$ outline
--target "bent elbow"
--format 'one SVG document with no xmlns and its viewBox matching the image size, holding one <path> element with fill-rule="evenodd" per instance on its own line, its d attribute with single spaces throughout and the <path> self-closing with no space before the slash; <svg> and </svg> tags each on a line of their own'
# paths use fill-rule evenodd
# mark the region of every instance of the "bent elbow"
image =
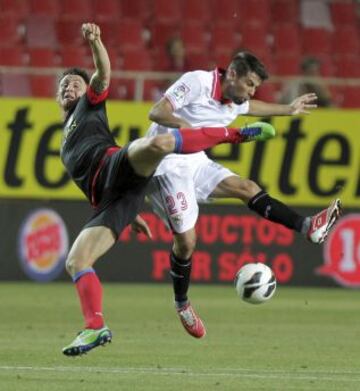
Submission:
<svg viewBox="0 0 360 391">
<path fill-rule="evenodd" d="M 156 111 L 152 109 L 153 110 L 150 110 L 148 117 L 152 122 L 158 122 L 160 121 L 160 117 Z"/>
<path fill-rule="evenodd" d="M 151 110 L 148 115 L 148 119 L 151 121 L 155 121 L 155 117 L 152 111 L 153 110 Z"/>
</svg>

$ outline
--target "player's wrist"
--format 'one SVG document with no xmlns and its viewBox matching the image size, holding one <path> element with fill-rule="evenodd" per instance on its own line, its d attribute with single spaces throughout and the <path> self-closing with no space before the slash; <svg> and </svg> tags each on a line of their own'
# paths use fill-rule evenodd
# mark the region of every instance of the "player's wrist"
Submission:
<svg viewBox="0 0 360 391">
<path fill-rule="evenodd" d="M 287 104 L 289 105 L 285 105 L 284 110 L 284 115 L 293 115 L 296 110 L 296 108 L 291 104 Z"/>
</svg>

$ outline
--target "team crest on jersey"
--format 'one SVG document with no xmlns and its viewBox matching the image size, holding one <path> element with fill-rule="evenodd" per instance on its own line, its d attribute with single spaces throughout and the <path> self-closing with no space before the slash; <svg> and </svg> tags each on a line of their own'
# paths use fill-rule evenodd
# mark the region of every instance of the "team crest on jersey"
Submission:
<svg viewBox="0 0 360 391">
<path fill-rule="evenodd" d="M 190 89 L 190 88 L 183 83 L 179 85 L 174 89 L 173 94 L 175 98 L 178 102 L 183 101 L 187 93 L 189 93 Z"/>
<path fill-rule="evenodd" d="M 175 225 L 181 225 L 183 222 L 183 218 L 181 214 L 176 214 L 178 215 L 173 215 L 172 214 L 171 219 Z"/>
</svg>

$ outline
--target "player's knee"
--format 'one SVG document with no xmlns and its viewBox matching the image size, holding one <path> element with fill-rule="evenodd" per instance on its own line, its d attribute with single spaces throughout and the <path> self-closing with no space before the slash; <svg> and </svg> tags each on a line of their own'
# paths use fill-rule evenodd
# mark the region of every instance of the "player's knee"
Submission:
<svg viewBox="0 0 360 391">
<path fill-rule="evenodd" d="M 72 276 L 74 273 L 75 275 L 74 271 L 75 267 L 74 263 L 74 259 L 69 257 L 66 260 L 65 264 L 65 268 L 68 273 L 68 274 Z"/>
<path fill-rule="evenodd" d="M 153 137 L 150 142 L 149 145 L 150 150 L 155 154 L 160 155 L 165 155 L 173 151 L 174 147 L 174 139 L 172 135 L 170 134 L 165 134 L 161 135 L 158 135 Z"/>
<path fill-rule="evenodd" d="M 239 187 L 238 188 L 238 197 L 244 201 L 248 201 L 249 200 L 257 194 L 261 189 L 255 182 L 249 179 L 246 179 L 242 180 Z"/>
<path fill-rule="evenodd" d="M 180 258 L 183 259 L 189 259 L 192 255 L 195 249 L 196 245 L 196 239 L 195 237 L 193 238 L 188 238 L 185 240 L 180 241 L 176 242 L 174 247 L 176 255 Z"/>
<path fill-rule="evenodd" d="M 66 260 L 65 265 L 66 271 L 67 271 L 69 275 L 73 276 L 77 273 L 82 270 L 87 266 L 83 264 L 83 262 L 78 258 L 73 256 L 69 256 Z"/>
</svg>

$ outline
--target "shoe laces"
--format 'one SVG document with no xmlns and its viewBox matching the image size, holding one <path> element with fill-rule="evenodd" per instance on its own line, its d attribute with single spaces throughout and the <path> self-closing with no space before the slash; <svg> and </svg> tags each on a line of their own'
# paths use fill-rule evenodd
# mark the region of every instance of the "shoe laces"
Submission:
<svg viewBox="0 0 360 391">
<path fill-rule="evenodd" d="M 183 310 L 179 312 L 181 317 L 185 321 L 187 325 L 191 326 L 195 325 L 196 321 L 196 319 L 195 315 L 192 310 L 190 306 L 188 308 Z"/>
</svg>

